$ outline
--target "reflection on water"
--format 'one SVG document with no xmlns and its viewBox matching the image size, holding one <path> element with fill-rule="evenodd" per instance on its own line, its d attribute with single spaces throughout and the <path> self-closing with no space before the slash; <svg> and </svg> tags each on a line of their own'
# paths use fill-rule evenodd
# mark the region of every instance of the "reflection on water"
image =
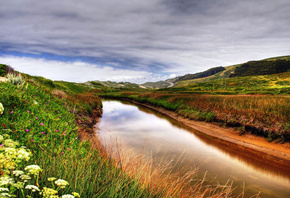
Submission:
<svg viewBox="0 0 290 198">
<path fill-rule="evenodd" d="M 290 193 L 290 171 L 286 169 L 273 167 L 259 160 L 251 158 L 241 154 L 242 151 L 236 150 L 232 150 L 230 146 L 220 144 L 213 138 L 206 137 L 196 131 L 192 130 L 161 114 L 150 109 L 139 106 L 132 105 L 125 102 L 111 101 L 103 101 L 103 116 L 99 124 L 100 134 L 102 140 L 104 144 L 109 145 L 117 141 L 119 145 L 134 149 L 135 152 L 144 154 L 153 159 L 157 164 L 161 161 L 168 161 L 172 160 L 177 162 L 176 171 L 180 167 L 199 168 L 198 175 L 201 178 L 207 171 L 207 178 L 209 181 L 217 177 L 214 181 L 219 184 L 225 184 L 229 179 L 235 183 L 233 185 L 238 187 L 234 192 L 239 195 L 242 191 L 245 182 L 245 189 L 246 197 L 256 194 L 262 191 L 261 197 L 289 197 Z M 178 160 L 181 154 L 183 160 Z"/>
</svg>

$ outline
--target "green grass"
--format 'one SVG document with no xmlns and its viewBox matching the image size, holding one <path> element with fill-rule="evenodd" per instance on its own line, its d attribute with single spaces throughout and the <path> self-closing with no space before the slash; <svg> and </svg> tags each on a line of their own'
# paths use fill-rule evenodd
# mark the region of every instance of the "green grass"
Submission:
<svg viewBox="0 0 290 198">
<path fill-rule="evenodd" d="M 290 126 L 289 119 L 290 112 L 289 106 L 290 102 L 290 98 L 286 96 L 279 96 L 263 95 L 259 96 L 255 95 L 215 95 L 195 93 L 196 94 L 181 92 L 183 93 L 177 93 L 167 92 L 163 91 L 147 92 L 148 93 L 140 92 L 125 92 L 105 93 L 103 97 L 107 97 L 121 99 L 128 99 L 137 101 L 142 103 L 146 103 L 158 107 L 162 107 L 168 110 L 174 111 L 185 118 L 210 122 L 219 122 L 230 127 L 236 127 L 244 132 L 247 131 L 260 136 L 263 136 L 270 141 L 275 140 L 278 142 L 290 141 Z"/>
<path fill-rule="evenodd" d="M 220 79 L 213 80 L 209 81 L 199 82 L 186 82 L 186 84 L 180 84 L 180 86 L 175 87 L 167 89 L 162 89 L 164 90 L 174 92 L 193 92 L 197 93 L 226 94 L 269 94 L 273 95 L 286 94 L 290 94 L 290 87 L 289 82 L 290 76 L 290 72 L 285 72 L 285 73 L 269 75 L 261 76 L 255 76 L 239 77 Z"/>
<path fill-rule="evenodd" d="M 80 142 L 76 122 L 76 114 L 81 113 L 83 105 L 79 105 L 74 114 L 72 113 L 74 104 L 70 104 L 69 100 L 62 100 L 54 96 L 48 91 L 46 91 L 41 87 L 28 83 L 21 89 L 9 83 L 0 83 L 0 101 L 4 107 L 4 114 L 0 116 L 0 134 L 9 133 L 12 139 L 19 141 L 21 145 L 24 145 L 32 151 L 33 157 L 26 165 L 33 164 L 37 164 L 43 168 L 43 172 L 40 175 L 39 186 L 50 186 L 50 182 L 46 181 L 48 177 L 55 177 L 63 179 L 69 182 L 69 187 L 58 193 L 67 194 L 74 191 L 80 193 L 82 197 L 154 197 L 159 193 L 149 191 L 147 187 L 142 186 L 137 180 L 131 178 L 119 169 L 114 166 L 108 159 L 102 157 L 98 150 L 91 149 L 91 145 L 87 142 Z M 44 86 L 51 86 L 50 82 Z M 20 193 L 15 195 L 19 197 Z"/>
</svg>

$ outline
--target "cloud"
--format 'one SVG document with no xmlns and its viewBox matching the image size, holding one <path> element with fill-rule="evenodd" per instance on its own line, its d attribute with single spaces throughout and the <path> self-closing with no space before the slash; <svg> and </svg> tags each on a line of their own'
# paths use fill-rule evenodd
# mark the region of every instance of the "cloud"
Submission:
<svg viewBox="0 0 290 198">
<path fill-rule="evenodd" d="M 0 13 L 0 53 L 9 54 L 18 53 L 38 55 L 40 59 L 43 54 L 50 54 L 60 56 L 70 57 L 74 60 L 77 57 L 89 58 L 98 65 L 110 65 L 110 69 L 123 70 L 135 72 L 140 71 L 163 75 L 193 73 L 203 71 L 214 66 L 234 64 L 247 61 L 282 55 L 289 55 L 290 31 L 290 2 L 286 0 L 229 1 L 225 0 L 217 1 L 205 0 L 201 1 L 195 0 L 152 0 L 148 1 L 130 0 L 115 0 L 105 1 L 101 0 L 65 1 L 52 0 L 48 1 L 13 0 L 1 2 Z M 84 64 L 77 66 L 88 69 Z"/>
<path fill-rule="evenodd" d="M 30 58 L 28 57 L 6 56 L 0 57 L 0 62 L 11 66 L 18 71 L 32 75 L 38 76 L 42 76 L 54 80 L 62 80 L 72 82 L 82 82 L 98 80 L 103 81 L 117 81 L 115 82 L 128 81 L 138 83 L 143 83 L 148 81 L 152 81 L 165 80 L 171 76 L 150 73 L 145 71 L 136 71 L 125 69 L 118 69 L 108 66 L 103 66 L 91 64 L 84 62 L 78 61 L 72 62 L 68 62 L 51 60 Z"/>
</svg>

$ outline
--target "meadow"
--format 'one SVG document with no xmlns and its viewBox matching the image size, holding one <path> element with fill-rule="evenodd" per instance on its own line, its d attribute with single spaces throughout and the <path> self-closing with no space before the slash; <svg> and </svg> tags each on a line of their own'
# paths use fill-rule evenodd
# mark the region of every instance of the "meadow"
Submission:
<svg viewBox="0 0 290 198">
<path fill-rule="evenodd" d="M 290 98 L 287 96 L 259 95 L 220 95 L 177 93 L 162 91 L 153 91 L 151 92 L 115 92 L 105 93 L 103 97 L 109 97 L 135 100 L 142 103 L 146 103 L 158 107 L 162 107 L 168 110 L 174 111 L 183 117 L 195 120 L 199 120 L 209 122 L 217 122 L 220 126 L 231 127 L 235 127 L 240 130 L 241 134 L 248 132 L 256 135 L 263 136 L 269 141 L 284 142 L 290 140 L 290 126 L 289 122 L 290 118 L 290 108 L 289 110 Z"/>
<path fill-rule="evenodd" d="M 94 135 L 92 127 L 95 123 L 95 119 L 101 116 L 102 103 L 97 95 L 98 90 L 92 90 L 85 85 L 66 82 L 56 82 L 40 77 L 33 77 L 28 75 L 10 74 L 8 82 L 0 82 L 0 159 L 1 163 L 0 170 L 0 197 L 62 197 L 66 198 L 77 197 L 174 197 L 182 196 L 186 197 L 193 196 L 229 197 L 232 191 L 230 185 L 224 186 L 203 186 L 204 178 L 196 181 L 192 188 L 184 189 L 187 179 L 194 176 L 194 172 L 185 176 L 188 178 L 181 178 L 177 175 L 173 177 L 163 173 L 168 171 L 170 165 L 154 169 L 150 166 L 150 162 L 136 166 L 140 158 L 134 157 L 126 164 L 125 158 L 114 160 L 102 147 Z"/>
</svg>

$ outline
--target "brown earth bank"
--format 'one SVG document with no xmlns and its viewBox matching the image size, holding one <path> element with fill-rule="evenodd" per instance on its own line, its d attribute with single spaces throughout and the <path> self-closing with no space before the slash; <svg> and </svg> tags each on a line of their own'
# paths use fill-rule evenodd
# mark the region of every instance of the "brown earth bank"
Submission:
<svg viewBox="0 0 290 198">
<path fill-rule="evenodd" d="M 210 139 L 214 144 L 217 143 L 221 144 L 224 148 L 224 149 L 259 161 L 263 163 L 271 164 L 273 166 L 286 170 L 290 170 L 290 142 L 282 143 L 268 142 L 265 138 L 254 135 L 248 133 L 241 135 L 239 130 L 232 128 L 225 128 L 220 126 L 216 123 L 209 123 L 202 121 L 198 121 L 192 120 L 182 117 L 176 113 L 172 111 L 166 110 L 163 108 L 150 105 L 127 99 L 121 99 L 123 100 L 152 109 L 161 113 L 177 121 L 187 127 L 194 130 L 194 132 L 206 139 Z"/>
</svg>

